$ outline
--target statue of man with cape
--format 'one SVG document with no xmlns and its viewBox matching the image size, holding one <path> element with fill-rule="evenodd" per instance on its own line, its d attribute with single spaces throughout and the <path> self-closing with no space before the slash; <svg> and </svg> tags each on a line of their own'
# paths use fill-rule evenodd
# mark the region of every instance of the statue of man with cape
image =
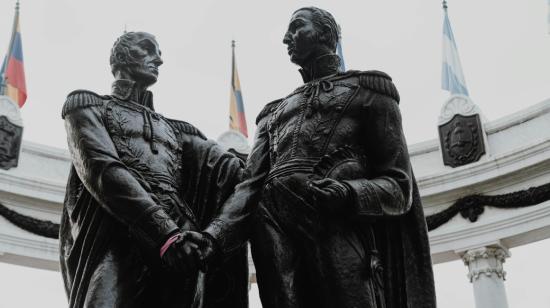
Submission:
<svg viewBox="0 0 550 308">
<path fill-rule="evenodd" d="M 140 32 L 128 32 L 121 36 L 113 46 L 110 59 L 112 71 L 115 78 L 110 95 L 100 95 L 90 91 L 78 90 L 69 94 L 62 111 L 72 162 L 63 209 L 60 233 L 60 262 L 70 308 L 93 307 L 247 307 L 248 266 L 244 242 L 223 254 L 212 238 L 205 236 L 199 245 L 182 239 L 183 232 L 203 230 L 217 214 L 224 212 L 221 206 L 241 179 L 243 172 L 242 162 L 232 154 L 221 149 L 215 142 L 207 140 L 200 131 L 188 123 L 167 118 L 154 110 L 152 93 L 146 89 L 157 81 L 159 66 L 163 63 L 157 41 L 151 34 Z M 207 270 L 202 266 L 207 262 L 212 266 L 207 275 L 197 269 Z M 176 103 L 186 102 L 184 90 Z"/>
</svg>

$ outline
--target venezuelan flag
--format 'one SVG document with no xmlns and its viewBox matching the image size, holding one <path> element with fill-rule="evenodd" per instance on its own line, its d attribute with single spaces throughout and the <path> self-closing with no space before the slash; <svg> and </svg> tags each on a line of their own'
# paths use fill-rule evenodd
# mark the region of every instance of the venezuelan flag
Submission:
<svg viewBox="0 0 550 308">
<path fill-rule="evenodd" d="M 13 29 L 9 50 L 4 60 L 1 72 L 2 80 L 0 80 L 3 86 L 4 87 L 0 87 L 2 91 L 0 94 L 8 96 L 21 107 L 23 106 L 27 98 L 27 94 L 25 78 L 21 35 L 19 21 L 19 3 L 17 3 Z"/>
<path fill-rule="evenodd" d="M 248 137 L 247 127 L 244 108 L 243 100 L 241 90 L 240 83 L 236 66 L 235 55 L 235 43 L 236 42 L 232 41 L 232 73 L 231 82 L 230 105 L 230 129 L 236 130 L 243 134 L 246 137 Z"/>
</svg>

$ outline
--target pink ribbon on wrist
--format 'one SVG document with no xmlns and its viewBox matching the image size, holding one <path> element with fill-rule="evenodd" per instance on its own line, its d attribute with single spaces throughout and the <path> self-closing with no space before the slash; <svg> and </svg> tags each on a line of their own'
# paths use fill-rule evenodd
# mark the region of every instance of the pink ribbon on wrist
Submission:
<svg viewBox="0 0 550 308">
<path fill-rule="evenodd" d="M 172 244 L 180 238 L 181 238 L 182 234 L 181 233 L 177 233 L 169 238 L 162 246 L 160 250 L 160 257 L 162 258 L 165 253 Z"/>
</svg>

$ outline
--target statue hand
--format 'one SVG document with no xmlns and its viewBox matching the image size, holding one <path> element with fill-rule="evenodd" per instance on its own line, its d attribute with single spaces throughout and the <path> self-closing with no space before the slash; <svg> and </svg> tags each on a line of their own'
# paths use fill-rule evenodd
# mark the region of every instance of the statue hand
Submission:
<svg viewBox="0 0 550 308">
<path fill-rule="evenodd" d="M 219 249 L 215 241 L 209 234 L 191 231 L 187 231 L 183 233 L 183 240 L 189 243 L 194 245 L 197 259 L 198 267 L 201 271 L 206 273 L 213 265 L 219 257 Z"/>
<path fill-rule="evenodd" d="M 197 270 L 197 259 L 198 259 L 196 250 L 197 246 L 193 243 L 183 241 L 183 234 L 179 234 L 177 239 L 169 245 L 169 246 L 161 257 L 164 265 L 168 268 L 173 270 L 177 272 L 192 272 Z"/>
<path fill-rule="evenodd" d="M 316 205 L 330 214 L 342 212 L 348 207 L 352 197 L 350 189 L 344 184 L 336 180 L 328 178 L 318 180 L 310 181 L 308 186 L 313 195 Z"/>
</svg>

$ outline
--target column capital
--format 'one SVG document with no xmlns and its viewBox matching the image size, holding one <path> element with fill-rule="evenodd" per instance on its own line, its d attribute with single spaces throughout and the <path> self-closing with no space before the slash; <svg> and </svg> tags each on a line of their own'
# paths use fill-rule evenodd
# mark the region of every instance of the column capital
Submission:
<svg viewBox="0 0 550 308">
<path fill-rule="evenodd" d="M 507 248 L 500 245 L 498 246 L 490 246 L 473 249 L 466 251 L 462 257 L 464 264 L 468 266 L 469 271 L 468 276 L 471 283 L 478 279 L 481 275 L 485 275 L 489 277 L 493 275 L 503 280 L 505 280 L 506 273 L 503 268 L 503 264 L 506 258 L 510 257 L 510 253 Z"/>
</svg>

